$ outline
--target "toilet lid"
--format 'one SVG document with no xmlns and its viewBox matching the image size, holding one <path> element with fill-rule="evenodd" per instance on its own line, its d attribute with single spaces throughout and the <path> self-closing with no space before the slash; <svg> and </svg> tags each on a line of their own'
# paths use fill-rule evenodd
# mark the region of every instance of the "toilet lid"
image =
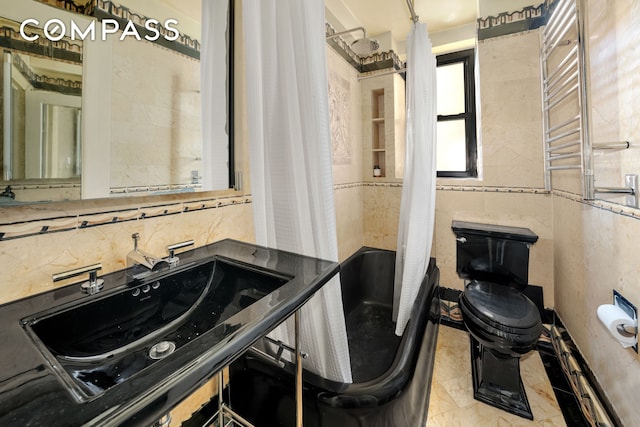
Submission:
<svg viewBox="0 0 640 427">
<path fill-rule="evenodd" d="M 499 329 L 521 330 L 525 331 L 532 328 L 538 329 L 541 321 L 539 311 L 535 304 L 520 291 L 509 286 L 502 285 L 489 282 L 472 281 L 467 286 L 461 297 L 465 299 L 465 306 L 484 321 Z"/>
</svg>

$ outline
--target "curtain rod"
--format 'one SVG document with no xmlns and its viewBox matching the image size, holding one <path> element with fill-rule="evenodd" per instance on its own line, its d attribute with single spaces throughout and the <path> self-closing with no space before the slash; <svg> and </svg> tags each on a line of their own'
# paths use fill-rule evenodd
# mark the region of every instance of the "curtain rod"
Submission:
<svg viewBox="0 0 640 427">
<path fill-rule="evenodd" d="M 406 0 L 411 16 L 413 22 L 416 23 L 419 21 L 419 17 L 415 14 L 415 12 L 413 4 L 413 0 Z"/>
</svg>

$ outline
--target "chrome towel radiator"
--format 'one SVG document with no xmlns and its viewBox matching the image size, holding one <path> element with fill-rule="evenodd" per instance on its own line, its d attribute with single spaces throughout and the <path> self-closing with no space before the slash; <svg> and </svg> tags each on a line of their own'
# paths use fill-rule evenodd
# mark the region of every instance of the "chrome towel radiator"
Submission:
<svg viewBox="0 0 640 427">
<path fill-rule="evenodd" d="M 630 196 L 636 196 L 637 179 L 627 175 L 627 187 L 595 187 L 593 150 L 616 150 L 629 148 L 629 141 L 600 144 L 592 144 L 589 126 L 589 109 L 587 89 L 587 66 L 586 33 L 585 29 L 586 17 L 584 0 L 557 0 L 547 3 L 551 13 L 546 26 L 542 31 L 541 58 L 543 122 L 544 158 L 544 172 L 545 190 L 552 190 L 551 176 L 554 171 L 565 170 L 576 170 L 580 171 L 582 197 L 586 200 L 594 200 L 597 193 L 626 194 Z M 636 208 L 638 197 L 633 197 Z"/>
</svg>

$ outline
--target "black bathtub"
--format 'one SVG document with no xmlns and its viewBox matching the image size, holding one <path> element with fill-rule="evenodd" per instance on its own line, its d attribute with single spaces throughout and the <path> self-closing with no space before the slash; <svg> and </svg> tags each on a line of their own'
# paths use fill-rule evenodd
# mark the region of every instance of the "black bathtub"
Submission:
<svg viewBox="0 0 640 427">
<path fill-rule="evenodd" d="M 394 335 L 395 325 L 391 320 L 395 263 L 395 252 L 363 247 L 342 264 L 340 273 L 354 384 L 335 383 L 304 370 L 304 426 L 425 426 L 439 319 L 439 306 L 438 291 L 439 271 L 432 258 L 403 337 Z M 231 367 L 231 402 L 234 409 L 257 426 L 295 426 L 295 403 L 293 399 L 293 366 L 287 365 L 284 369 L 273 366 L 256 354 L 250 352 Z"/>
</svg>

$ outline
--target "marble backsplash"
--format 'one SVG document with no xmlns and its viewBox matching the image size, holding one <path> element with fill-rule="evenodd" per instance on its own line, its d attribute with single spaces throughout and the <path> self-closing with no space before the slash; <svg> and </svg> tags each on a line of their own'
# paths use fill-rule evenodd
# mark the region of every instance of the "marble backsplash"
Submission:
<svg viewBox="0 0 640 427">
<path fill-rule="evenodd" d="M 126 254 L 133 248 L 132 233 L 139 233 L 141 237 L 139 243 L 140 248 L 149 253 L 159 256 L 166 256 L 166 246 L 193 238 L 196 248 L 225 238 L 232 238 L 249 242 L 254 242 L 252 205 L 250 196 L 238 196 L 223 196 L 199 200 L 178 200 L 161 204 L 145 204 L 137 205 L 133 202 L 123 206 L 107 205 L 108 209 L 67 210 L 59 212 L 65 214 L 50 218 L 39 219 L 34 212 L 24 213 L 24 210 L 37 210 L 39 205 L 31 205 L 22 209 L 26 219 L 22 221 L 10 221 L 20 216 L 21 209 L 5 209 L 0 229 L 0 269 L 3 273 L 0 278 L 0 304 L 53 289 L 80 280 L 76 278 L 54 283 L 51 275 L 99 262 L 104 266 L 99 274 L 106 274 L 126 267 Z M 41 208 L 51 214 L 51 209 Z"/>
</svg>

